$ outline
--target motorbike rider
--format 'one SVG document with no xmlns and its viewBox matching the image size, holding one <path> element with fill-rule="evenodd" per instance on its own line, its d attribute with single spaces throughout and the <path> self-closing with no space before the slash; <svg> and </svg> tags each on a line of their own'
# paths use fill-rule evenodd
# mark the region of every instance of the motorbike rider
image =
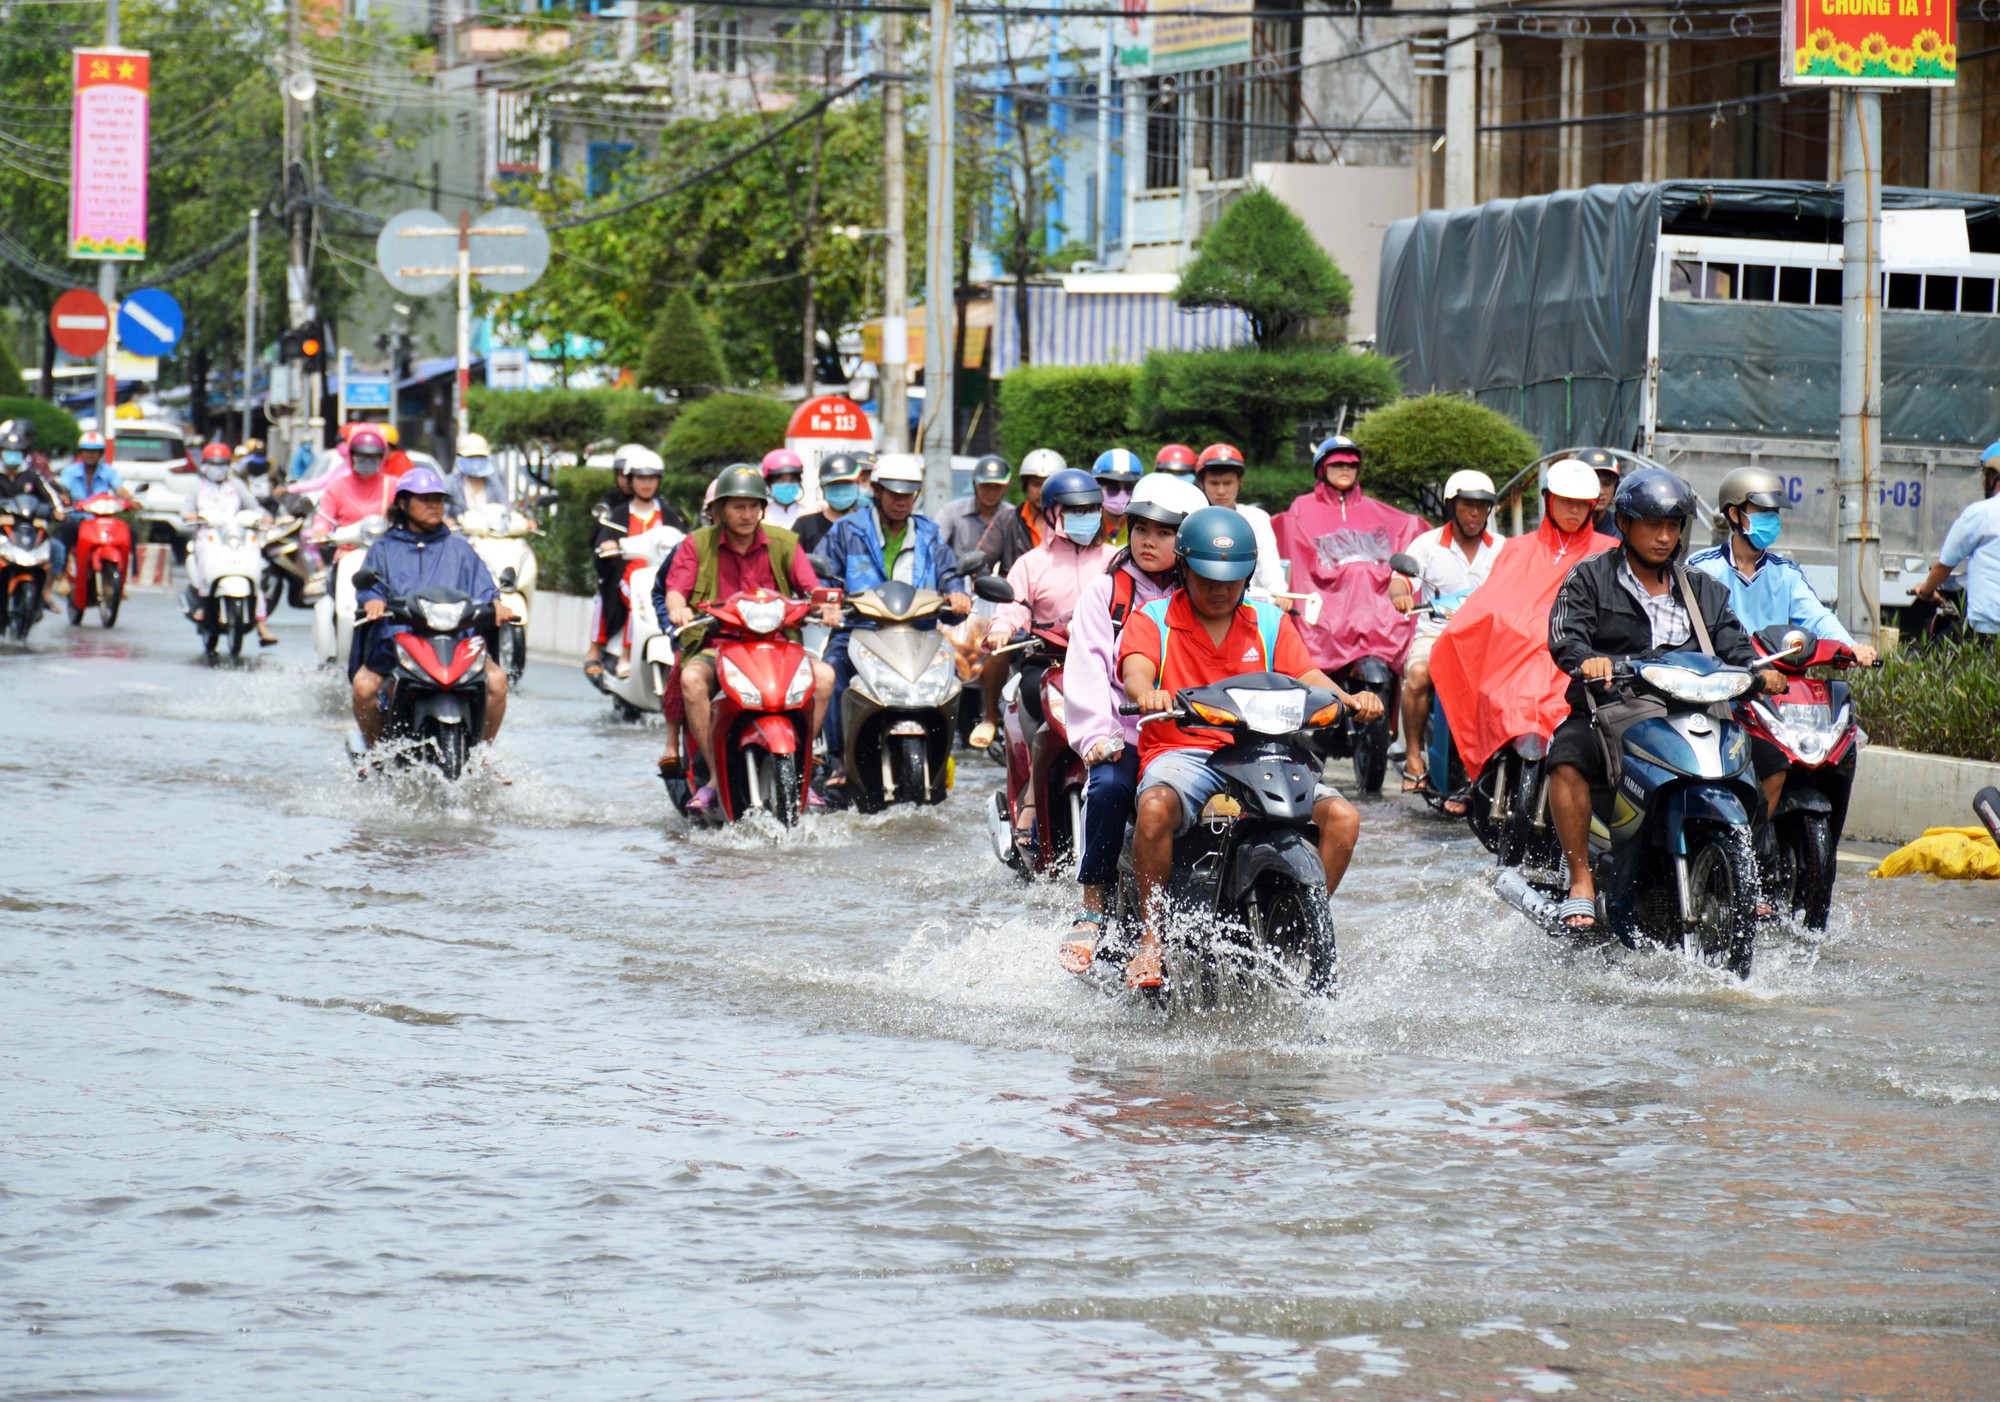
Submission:
<svg viewBox="0 0 2000 1402">
<path fill-rule="evenodd" d="M 1103 491 L 1104 540 L 1111 545 L 1122 545 L 1126 542 L 1124 514 L 1134 489 L 1143 476 L 1144 470 L 1138 455 L 1125 448 L 1112 448 L 1100 454 L 1091 471 Z"/>
<path fill-rule="evenodd" d="M 1117 665 L 1118 639 L 1133 611 L 1167 595 L 1174 582 L 1176 533 L 1183 519 L 1207 504 L 1199 488 L 1176 474 L 1156 470 L 1139 484 L 1127 509 L 1131 539 L 1086 586 L 1072 616 L 1063 687 L 1070 745 L 1090 769 L 1084 800 L 1082 847 L 1077 876 L 1082 889 L 1082 908 L 1058 954 L 1065 968 L 1078 974 L 1088 968 L 1105 925 L 1107 901 L 1136 796 L 1139 772 L 1138 719 L 1119 715 L 1117 705 L 1124 698 Z"/>
<path fill-rule="evenodd" d="M 768 453 L 762 458 L 761 471 L 770 494 L 770 503 L 766 509 L 765 524 L 792 529 L 802 512 L 804 463 L 797 453 L 781 447 Z"/>
<path fill-rule="evenodd" d="M 92 496 L 107 492 L 114 494 L 129 506 L 136 508 L 138 504 L 114 467 L 104 462 L 105 442 L 101 434 L 93 430 L 82 433 L 72 461 L 58 475 L 57 486 L 70 504 L 79 503 Z M 67 512 L 58 527 L 57 534 L 66 554 L 74 551 L 82 519 L 82 513 Z M 58 583 L 58 593 L 65 586 Z"/>
<path fill-rule="evenodd" d="M 1313 663 L 1294 618 L 1274 604 L 1244 597 L 1257 560 L 1256 541 L 1246 519 L 1231 509 L 1207 506 L 1186 516 L 1176 536 L 1177 590 L 1132 613 L 1117 645 L 1120 673 L 1125 695 L 1147 716 L 1171 711 L 1177 690 L 1212 684 L 1249 672 L 1273 670 L 1330 690 L 1366 721 L 1382 715 L 1381 699 L 1366 691 L 1351 696 Z M 1125 972 L 1128 988 L 1148 988 L 1162 985 L 1161 934 L 1165 888 L 1171 871 L 1173 839 L 1189 828 L 1224 782 L 1205 757 L 1227 742 L 1221 735 L 1157 722 L 1139 729 L 1140 783 L 1132 851 L 1141 910 L 1141 941 Z M 1358 838 L 1359 817 L 1354 807 L 1329 786 L 1320 786 L 1313 811 L 1329 895 L 1338 888 Z"/>
<path fill-rule="evenodd" d="M 1621 480 L 1614 504 L 1621 545 L 1583 560 L 1571 570 L 1558 591 L 1549 619 L 1549 650 L 1554 661 L 1569 677 L 1569 716 L 1556 728 L 1547 752 L 1549 805 L 1569 873 L 1570 895 L 1558 909 L 1558 917 L 1573 934 L 1590 934 L 1599 930 L 1588 844 L 1593 788 L 1605 786 L 1609 771 L 1587 687 L 1611 681 L 1617 661 L 1648 658 L 1690 646 L 1696 638 L 1689 608 L 1698 608 L 1716 657 L 1728 664 L 1749 667 L 1757 660 L 1749 639 L 1730 607 L 1729 591 L 1709 574 L 1685 570 L 1677 563 L 1686 526 L 1694 513 L 1694 493 L 1682 479 L 1660 468 L 1644 468 Z M 1767 693 L 1783 692 L 1787 683 L 1775 669 L 1758 673 Z M 1770 758 L 1751 752 L 1760 783 L 1769 778 Z M 1786 766 L 1778 755 L 1777 773 Z"/>
<path fill-rule="evenodd" d="M 61 523 L 67 514 L 59 492 L 37 469 L 33 461 L 33 425 L 24 420 L 10 420 L 0 425 L 0 502 L 18 496 L 37 498 L 48 504 L 52 523 Z M 50 562 L 44 591 L 45 605 L 52 611 L 59 609 L 58 590 L 68 588 L 64 572 L 68 554 L 65 542 L 52 526 L 50 536 Z"/>
<path fill-rule="evenodd" d="M 483 435 L 469 432 L 458 438 L 452 470 L 445 480 L 451 497 L 450 514 L 454 520 L 471 510 L 486 505 L 510 506 L 511 502 L 505 478 L 496 471 L 488 441 Z"/>
<path fill-rule="evenodd" d="M 1248 467 L 1241 452 L 1231 445 L 1215 442 L 1201 451 L 1196 462 L 1194 477 L 1209 504 L 1234 509 L 1249 522 L 1258 545 L 1258 563 L 1249 585 L 1254 596 L 1271 597 L 1286 591 L 1286 576 L 1270 515 L 1262 508 L 1239 500 Z"/>
<path fill-rule="evenodd" d="M 1935 602 L 1940 587 L 1962 565 L 1966 570 L 1965 616 L 1968 628 L 1989 641 L 2000 635 L 2000 442 L 1994 443 L 1981 455 L 1983 497 L 1964 508 L 1947 531 L 1937 562 L 1912 593 L 1918 598 Z"/>
<path fill-rule="evenodd" d="M 695 605 L 726 601 L 740 592 L 762 588 L 796 599 L 818 587 L 820 582 L 796 535 L 785 528 L 762 524 L 770 494 L 760 469 L 746 463 L 729 466 L 715 479 L 713 504 L 720 523 L 696 530 L 685 540 L 661 575 L 662 585 L 656 592 L 664 603 L 663 618 L 676 631 L 696 621 Z M 713 780 L 715 757 L 710 751 L 710 708 L 716 688 L 716 648 L 712 645 L 681 657 L 679 670 L 685 720 L 698 753 L 709 766 L 712 780 L 695 791 L 688 806 L 703 811 L 719 801 Z M 835 682 L 834 668 L 814 658 L 813 728 L 818 729 L 826 717 Z M 831 625 L 838 621 L 837 607 L 828 604 L 821 620 Z M 817 794 L 807 800 L 817 805 Z"/>
<path fill-rule="evenodd" d="M 583 669 L 594 684 L 603 675 L 603 651 L 613 638 L 623 638 L 631 608 L 631 579 L 645 567 L 645 561 L 624 557 L 622 542 L 664 525 L 685 533 L 685 519 L 659 496 L 665 468 L 658 454 L 644 448 L 626 447 L 619 457 L 633 494 L 600 518 L 593 542 L 599 581 L 597 621 Z M 621 676 L 626 672 L 630 662 L 620 662 Z"/>
<path fill-rule="evenodd" d="M 835 453 L 822 459 L 819 465 L 819 480 L 823 504 L 818 510 L 799 517 L 793 524 L 792 528 L 804 550 L 811 552 L 818 548 L 829 531 L 841 520 L 859 507 L 863 498 L 860 483 L 863 468 L 855 454 Z"/>
<path fill-rule="evenodd" d="M 934 521 L 915 510 L 923 476 L 924 460 L 912 453 L 881 454 L 873 470 L 873 506 L 846 517 L 827 534 L 819 553 L 830 565 L 829 581 L 852 597 L 894 579 L 920 589 L 943 590 L 956 561 Z M 837 788 L 846 784 L 839 761 L 845 747 L 840 728 L 840 698 L 853 674 L 848 652 L 849 629 L 840 628 L 829 641 L 825 654 L 834 671 L 834 689 L 825 720 L 829 784 Z M 944 612 L 963 617 L 972 607 L 964 592 L 949 592 Z"/>
<path fill-rule="evenodd" d="M 1447 523 L 1440 531 L 1424 533 L 1406 551 L 1422 568 L 1414 581 L 1392 573 L 1390 585 L 1391 603 L 1406 614 L 1429 600 L 1469 593 L 1488 578 L 1501 541 L 1487 529 L 1496 496 L 1493 482 L 1485 473 L 1470 469 L 1453 472 L 1444 486 Z M 1432 647 L 1445 625 L 1440 619 L 1420 619 L 1406 659 L 1401 700 L 1403 730 L 1407 743 L 1402 792 L 1420 792 L 1427 776 L 1427 758 L 1421 741 L 1432 698 L 1429 664 Z"/>
<path fill-rule="evenodd" d="M 1004 502 L 976 545 L 998 573 L 1006 573 L 1022 555 L 1042 542 L 1041 491 L 1046 480 L 1067 466 L 1062 456 L 1053 449 L 1039 448 L 1029 452 L 1022 461 L 1020 473 L 1025 503 L 1018 507 Z"/>
<path fill-rule="evenodd" d="M 1156 473 L 1164 473 L 1194 484 L 1198 474 L 1198 458 L 1193 449 L 1186 444 L 1170 443 L 1160 448 L 1156 454 L 1152 471 Z"/>
<path fill-rule="evenodd" d="M 1005 458 L 995 454 L 987 454 L 976 461 L 972 470 L 972 492 L 947 503 L 937 512 L 936 519 L 941 534 L 955 555 L 976 549 L 1002 507 L 1012 471 Z"/>
<path fill-rule="evenodd" d="M 380 626 L 390 599 L 437 586 L 469 594 L 477 604 L 495 603 L 495 623 L 502 626 L 512 618 L 487 567 L 466 538 L 451 531 L 446 522 L 450 494 L 446 484 L 432 469 L 419 466 L 400 476 L 389 511 L 390 528 L 370 547 L 363 563 L 378 579 L 355 594 L 368 627 L 357 629 L 351 668 L 353 716 L 369 749 L 380 742 L 384 721 L 379 704 L 380 687 L 396 668 L 395 635 L 409 630 L 401 625 Z M 482 740 L 490 744 L 500 731 L 507 705 L 508 685 L 505 671 L 490 654 L 484 660 L 487 694 Z"/>
<path fill-rule="evenodd" d="M 1581 449 L 1572 457 L 1592 469 L 1598 480 L 1598 494 L 1594 511 L 1594 524 L 1599 533 L 1618 539 L 1618 528 L 1614 506 L 1615 495 L 1620 484 L 1622 469 L 1617 457 L 1607 449 L 1600 447 Z"/>
<path fill-rule="evenodd" d="M 233 453 L 228 444 L 219 441 L 204 445 L 199 458 L 199 481 L 185 514 L 198 530 L 204 516 L 232 517 L 239 511 L 257 512 L 261 523 L 268 525 L 272 518 L 244 479 L 232 474 Z M 199 625 L 204 619 L 206 596 L 213 581 L 202 576 L 197 550 L 190 549 L 185 562 L 188 579 L 185 595 L 185 608 L 190 619 Z M 255 590 L 256 625 L 260 646 L 276 646 L 280 640 L 270 630 L 267 618 L 267 602 L 261 590 Z"/>
<path fill-rule="evenodd" d="M 384 468 L 388 450 L 386 439 L 374 427 L 358 429 L 347 442 L 349 472 L 331 474 L 307 534 L 309 539 L 322 541 L 335 529 L 388 513 L 396 495 L 398 478 Z"/>
</svg>

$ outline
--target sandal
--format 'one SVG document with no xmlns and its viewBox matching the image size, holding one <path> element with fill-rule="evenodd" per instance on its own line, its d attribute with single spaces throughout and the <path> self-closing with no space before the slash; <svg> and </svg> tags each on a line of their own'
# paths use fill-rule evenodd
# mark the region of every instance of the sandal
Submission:
<svg viewBox="0 0 2000 1402">
<path fill-rule="evenodd" d="M 1164 988 L 1165 980 L 1161 951 L 1157 946 L 1149 949 L 1143 946 L 1126 965 L 1125 980 L 1127 988 L 1138 991 L 1156 991 Z"/>
<path fill-rule="evenodd" d="M 1402 778 L 1401 792 L 1405 794 L 1419 793 L 1425 788 L 1428 778 L 1427 774 L 1415 774 L 1406 766 L 1401 770 Z"/>
<path fill-rule="evenodd" d="M 983 751 L 989 749 L 996 737 L 997 728 L 993 722 L 982 720 L 975 726 L 970 735 L 968 743 L 972 749 Z"/>
<path fill-rule="evenodd" d="M 1595 897 L 1568 897 L 1558 906 L 1555 918 L 1562 931 L 1573 936 L 1589 936 L 1598 932 L 1598 923 Z M 1577 917 L 1588 917 L 1589 924 L 1571 923 Z"/>
<path fill-rule="evenodd" d="M 655 763 L 659 776 L 663 782 L 669 785 L 675 780 L 683 777 L 682 761 L 678 756 L 662 758 Z"/>
<path fill-rule="evenodd" d="M 1469 811 L 1469 790 L 1463 789 L 1446 797 L 1442 804 L 1443 811 L 1450 817 L 1459 818 L 1465 817 Z"/>
<path fill-rule="evenodd" d="M 1073 937 L 1059 945 L 1058 960 L 1064 969 L 1073 974 L 1083 974 L 1089 969 L 1095 957 L 1097 943 L 1107 924 L 1107 916 L 1101 912 L 1083 911 L 1074 919 L 1071 933 Z M 1086 926 L 1095 926 L 1095 933 L 1085 930 Z"/>
<path fill-rule="evenodd" d="M 604 669 L 602 663 L 599 659 L 592 658 L 586 660 L 583 666 L 584 674 L 591 684 L 601 691 L 605 690 L 604 675 Z"/>
</svg>

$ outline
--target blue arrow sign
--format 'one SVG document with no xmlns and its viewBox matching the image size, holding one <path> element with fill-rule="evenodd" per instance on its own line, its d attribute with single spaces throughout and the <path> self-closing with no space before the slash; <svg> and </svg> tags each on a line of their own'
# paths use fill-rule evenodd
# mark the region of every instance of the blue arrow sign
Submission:
<svg viewBox="0 0 2000 1402">
<path fill-rule="evenodd" d="M 175 298 L 163 289 L 141 289 L 125 298 L 119 310 L 117 332 L 119 347 L 136 355 L 152 357 L 166 354 L 179 342 L 184 329 L 184 313 Z"/>
</svg>

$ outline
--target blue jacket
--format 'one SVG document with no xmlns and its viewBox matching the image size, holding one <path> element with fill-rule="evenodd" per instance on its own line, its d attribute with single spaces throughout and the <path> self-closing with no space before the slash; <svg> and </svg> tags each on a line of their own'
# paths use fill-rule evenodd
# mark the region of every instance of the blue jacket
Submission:
<svg viewBox="0 0 2000 1402">
<path fill-rule="evenodd" d="M 438 587 L 460 590 L 481 604 L 498 599 L 498 590 L 490 571 L 468 541 L 443 527 L 422 536 L 401 526 L 391 528 L 369 548 L 363 564 L 380 576 L 377 584 L 356 593 L 358 603 L 407 595 L 423 588 Z"/>
<path fill-rule="evenodd" d="M 1731 608 L 1747 633 L 1755 633 L 1774 626 L 1799 626 L 1811 631 L 1817 639 L 1836 641 L 1853 648 L 1855 640 L 1819 598 L 1798 563 L 1774 552 L 1765 552 L 1760 558 L 1753 578 L 1746 581 L 1735 567 L 1729 541 L 1721 545 L 1692 554 L 1687 566 L 1704 572 L 1727 588 Z"/>
<path fill-rule="evenodd" d="M 874 508 L 855 511 L 835 524 L 823 539 L 817 552 L 832 566 L 824 583 L 836 585 L 852 596 L 887 582 L 882 563 L 883 543 Z M 925 516 L 913 513 L 906 524 L 906 532 L 914 532 L 905 542 L 904 553 L 914 552 L 915 558 L 909 582 L 918 589 L 941 589 L 956 560 L 935 523 Z"/>
</svg>

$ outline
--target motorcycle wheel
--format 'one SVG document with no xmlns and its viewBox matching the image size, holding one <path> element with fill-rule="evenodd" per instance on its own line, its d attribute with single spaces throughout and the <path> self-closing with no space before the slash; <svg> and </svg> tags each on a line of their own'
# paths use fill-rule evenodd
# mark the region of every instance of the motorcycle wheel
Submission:
<svg viewBox="0 0 2000 1402">
<path fill-rule="evenodd" d="M 1250 922 L 1266 954 L 1283 970 L 1287 980 L 1314 997 L 1330 996 L 1337 986 L 1337 960 L 1335 931 L 1324 887 L 1310 887 L 1294 881 L 1268 876 L 1258 883 L 1255 893 L 1256 918 Z"/>
<path fill-rule="evenodd" d="M 123 573 L 116 564 L 106 563 L 99 566 L 96 582 L 96 605 L 101 625 L 108 629 L 115 626 L 121 608 L 124 583 Z"/>
<path fill-rule="evenodd" d="M 80 580 L 72 578 L 72 591 L 65 601 L 68 624 L 73 627 L 80 626 L 84 617 L 86 601 L 85 596 L 88 591 L 83 587 Z"/>
<path fill-rule="evenodd" d="M 430 745 L 436 757 L 436 764 L 442 776 L 448 781 L 456 781 L 463 773 L 470 743 L 463 725 L 443 725 L 436 728 L 430 739 Z"/>
<path fill-rule="evenodd" d="M 798 826 L 801 818 L 801 803 L 799 763 L 797 754 L 767 755 L 757 761 L 763 771 L 760 775 L 760 785 L 764 791 L 765 808 L 784 826 L 790 828 Z"/>
<path fill-rule="evenodd" d="M 10 637 L 17 643 L 25 643 L 34 622 L 41 609 L 40 591 L 34 576 L 24 574 L 17 582 L 11 595 L 8 625 Z"/>
<path fill-rule="evenodd" d="M 1790 908 L 1810 930 L 1823 931 L 1828 923 L 1836 866 L 1835 845 L 1828 816 L 1818 812 L 1800 812 L 1782 819 L 1778 834 L 1781 874 L 1780 889 L 1788 894 Z"/>
<path fill-rule="evenodd" d="M 1380 794 L 1387 770 L 1390 737 L 1389 720 L 1385 702 L 1384 716 L 1380 719 L 1355 728 L 1353 736 L 1353 767 L 1357 785 L 1361 791 L 1371 794 Z"/>
<path fill-rule="evenodd" d="M 285 594 L 285 575 L 274 566 L 267 566 L 262 576 L 261 585 L 267 612 L 276 612 Z"/>
<path fill-rule="evenodd" d="M 499 642 L 500 662 L 509 679 L 510 685 L 518 682 L 524 671 L 526 658 L 524 630 L 509 624 L 499 630 Z"/>
<path fill-rule="evenodd" d="M 923 802 L 929 797 L 925 773 L 925 743 L 922 737 L 914 736 L 890 736 L 890 771 L 895 785 L 897 800 L 907 802 Z"/>
<path fill-rule="evenodd" d="M 226 605 L 230 655 L 233 660 L 240 660 L 245 639 L 252 626 L 253 614 L 251 602 L 248 598 L 229 598 Z"/>
<path fill-rule="evenodd" d="M 1687 861 L 1690 909 L 1682 911 L 1683 945 L 1686 954 L 1746 979 L 1751 971 L 1759 881 L 1750 834 L 1732 827 L 1706 832 Z"/>
</svg>

